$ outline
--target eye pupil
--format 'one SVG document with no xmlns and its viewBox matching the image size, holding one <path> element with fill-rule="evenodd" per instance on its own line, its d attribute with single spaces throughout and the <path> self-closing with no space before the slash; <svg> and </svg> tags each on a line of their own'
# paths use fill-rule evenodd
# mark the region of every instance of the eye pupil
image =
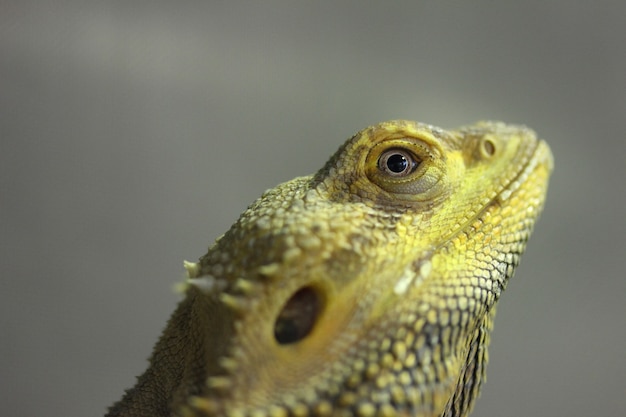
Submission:
<svg viewBox="0 0 626 417">
<path fill-rule="evenodd" d="M 390 156 L 389 157 L 386 162 L 386 165 L 389 170 L 394 173 L 401 173 L 407 169 L 409 163 L 405 156 L 397 153 Z"/>
<path fill-rule="evenodd" d="M 420 161 L 411 153 L 402 149 L 391 149 L 381 154 L 381 155 L 378 161 L 379 170 L 389 176 L 396 177 L 403 177 L 412 173 L 419 164 Z"/>
</svg>

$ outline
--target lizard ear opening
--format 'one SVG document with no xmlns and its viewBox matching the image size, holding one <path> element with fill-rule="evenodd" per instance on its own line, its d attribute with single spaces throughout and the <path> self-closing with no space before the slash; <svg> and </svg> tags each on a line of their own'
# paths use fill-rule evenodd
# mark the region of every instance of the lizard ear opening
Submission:
<svg viewBox="0 0 626 417">
<path fill-rule="evenodd" d="M 311 331 L 321 311 L 321 303 L 319 294 L 311 287 L 303 287 L 294 293 L 282 308 L 274 324 L 274 335 L 275 339 L 279 344 L 283 345 L 295 343 L 305 338 Z"/>
</svg>

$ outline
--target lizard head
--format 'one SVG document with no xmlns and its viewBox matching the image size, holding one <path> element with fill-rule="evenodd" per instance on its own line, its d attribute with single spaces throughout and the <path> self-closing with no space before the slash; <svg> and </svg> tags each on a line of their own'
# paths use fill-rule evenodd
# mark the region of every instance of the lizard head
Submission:
<svg viewBox="0 0 626 417">
<path fill-rule="evenodd" d="M 205 347 L 199 361 L 201 387 L 182 408 L 187 415 L 264 416 L 311 415 L 438 415 L 455 404 L 470 379 L 476 390 L 484 373 L 484 359 L 493 309 L 517 263 L 542 206 L 552 165 L 549 147 L 527 128 L 489 121 L 449 131 L 416 122 L 391 121 L 365 129 L 347 141 L 316 175 L 297 178 L 265 192 L 190 270 L 187 298 L 193 298 L 193 316 L 201 324 L 197 337 Z"/>
</svg>

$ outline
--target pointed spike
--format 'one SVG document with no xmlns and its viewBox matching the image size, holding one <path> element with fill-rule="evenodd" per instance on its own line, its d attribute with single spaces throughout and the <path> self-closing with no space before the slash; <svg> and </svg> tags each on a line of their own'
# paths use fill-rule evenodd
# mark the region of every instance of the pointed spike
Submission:
<svg viewBox="0 0 626 417">
<path fill-rule="evenodd" d="M 191 407 L 197 410 L 205 412 L 207 414 L 212 415 L 218 412 L 219 407 L 216 401 L 206 398 L 195 396 L 189 398 L 188 402 Z M 190 414 L 191 416 L 196 414 Z"/>
<path fill-rule="evenodd" d="M 280 264 L 278 263 L 271 263 L 258 267 L 257 271 L 262 277 L 271 279 L 275 278 L 280 270 Z"/>
<path fill-rule="evenodd" d="M 200 268 L 200 267 L 199 263 L 196 263 L 184 260 L 183 265 L 187 273 L 188 278 L 192 279 L 193 278 L 197 278 L 199 274 Z"/>
<path fill-rule="evenodd" d="M 249 306 L 248 302 L 244 298 L 236 296 L 226 293 L 222 293 L 219 297 L 222 302 L 228 307 L 236 313 L 241 314 L 247 310 Z"/>
<path fill-rule="evenodd" d="M 210 275 L 206 275 L 200 278 L 192 279 L 187 280 L 186 283 L 195 287 L 207 294 L 222 290 L 225 284 L 214 277 Z"/>
<path fill-rule="evenodd" d="M 236 281 L 235 285 L 235 289 L 239 291 L 244 294 L 249 295 L 254 293 L 258 285 L 249 280 L 243 279 L 245 278 L 241 278 Z"/>
<path fill-rule="evenodd" d="M 174 283 L 172 287 L 174 292 L 177 294 L 185 294 L 188 289 L 190 285 L 188 281 L 182 281 L 184 282 L 180 282 Z"/>
<path fill-rule="evenodd" d="M 234 359 L 230 357 L 223 357 L 219 359 L 219 363 L 221 367 L 225 370 L 229 372 L 233 372 L 237 370 L 238 366 L 238 362 Z"/>
<path fill-rule="evenodd" d="M 223 376 L 214 376 L 207 378 L 206 384 L 209 388 L 214 389 L 221 391 L 227 390 L 231 388 L 232 384 L 232 380 L 230 378 Z"/>
<path fill-rule="evenodd" d="M 237 346 L 233 346 L 231 353 L 232 357 L 242 359 L 246 357 L 246 353 L 245 352 L 241 347 Z M 235 324 L 236 329 L 239 326 L 237 325 L 241 323 L 240 321 L 236 321 Z"/>
</svg>

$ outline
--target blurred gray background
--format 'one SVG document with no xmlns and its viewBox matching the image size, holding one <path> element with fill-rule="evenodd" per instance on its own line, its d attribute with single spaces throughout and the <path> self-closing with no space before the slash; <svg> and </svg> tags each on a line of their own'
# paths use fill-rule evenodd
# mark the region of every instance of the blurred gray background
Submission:
<svg viewBox="0 0 626 417">
<path fill-rule="evenodd" d="M 488 380 L 473 416 L 626 416 L 626 202 L 624 182 L 626 178 L 626 1 L 575 2 L 561 1 L 492 2 L 318 3 L 274 2 L 54 2 L 0 1 L 0 415 L 15 416 L 100 416 L 146 367 L 146 358 L 179 298 L 171 289 L 183 276 L 182 259 L 196 260 L 263 190 L 293 177 L 313 172 L 354 132 L 379 121 L 403 117 L 451 128 L 485 118 L 530 125 L 552 146 L 556 162 L 547 205 L 518 272 L 501 302 L 492 341 Z"/>
</svg>

